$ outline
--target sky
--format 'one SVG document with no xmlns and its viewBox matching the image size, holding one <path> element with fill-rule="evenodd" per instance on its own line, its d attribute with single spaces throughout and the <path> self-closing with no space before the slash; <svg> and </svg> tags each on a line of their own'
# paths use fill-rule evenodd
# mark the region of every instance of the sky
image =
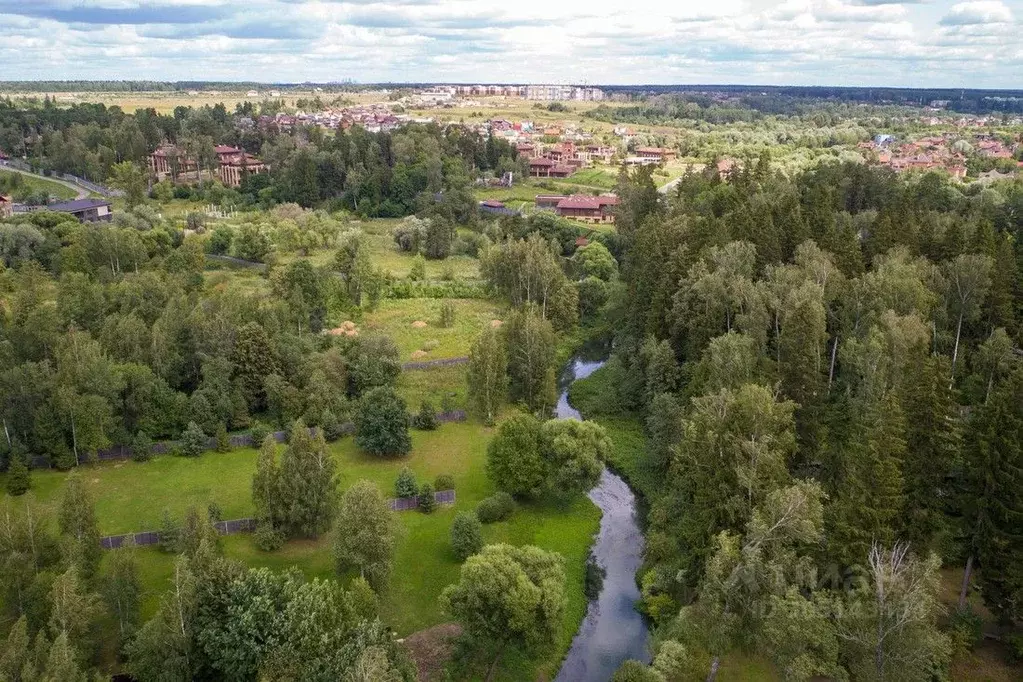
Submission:
<svg viewBox="0 0 1023 682">
<path fill-rule="evenodd" d="M 660 84 L 738 83 L 743 84 L 1023 88 L 1023 0 L 573 0 L 391 0 L 0 0 L 0 80 L 126 79 L 285 82 L 382 82 Z"/>
</svg>

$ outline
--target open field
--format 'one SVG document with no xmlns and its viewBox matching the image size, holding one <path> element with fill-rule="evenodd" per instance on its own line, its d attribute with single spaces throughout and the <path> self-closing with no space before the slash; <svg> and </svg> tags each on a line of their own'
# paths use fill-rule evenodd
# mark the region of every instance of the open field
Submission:
<svg viewBox="0 0 1023 682">
<path fill-rule="evenodd" d="M 384 299 L 376 310 L 365 313 L 359 328 L 364 333 L 377 333 L 390 336 L 398 346 L 403 361 L 414 360 L 428 360 L 466 356 L 472 343 L 481 331 L 495 320 L 503 319 L 504 307 L 487 300 L 463 299 Z M 440 309 L 445 302 L 452 304 L 455 310 L 454 325 L 446 329 L 440 325 Z M 425 328 L 415 323 L 426 323 Z"/>
<path fill-rule="evenodd" d="M 232 113 L 237 105 L 246 102 L 257 103 L 270 98 L 270 87 L 260 87 L 258 97 L 246 97 L 247 90 L 199 91 L 195 94 L 182 91 L 120 92 L 53 92 L 49 93 L 35 92 L 30 93 L 4 92 L 0 95 L 17 98 L 35 98 L 42 100 L 46 95 L 55 100 L 58 106 L 67 106 L 80 103 L 101 103 L 107 106 L 117 106 L 127 113 L 132 113 L 138 109 L 153 109 L 162 114 L 171 114 L 176 107 L 198 107 L 222 104 Z M 325 103 L 339 96 L 360 104 L 380 101 L 380 93 L 325 92 L 317 93 L 311 90 L 282 90 L 282 98 L 291 106 L 300 98 L 311 99 L 318 94 Z"/>
<path fill-rule="evenodd" d="M 379 459 L 360 452 L 350 437 L 330 445 L 339 465 L 339 489 L 345 489 L 360 478 L 375 482 L 386 496 L 391 496 L 396 475 L 404 465 L 413 469 L 421 481 L 431 481 L 442 472 L 455 477 L 458 504 L 427 515 L 415 512 L 400 513 L 403 531 L 398 544 L 390 587 L 382 596 L 382 616 L 401 636 L 446 621 L 436 602 L 443 587 L 457 580 L 459 565 L 449 548 L 450 523 L 457 511 L 471 509 L 494 490 L 485 473 L 485 450 L 493 431 L 474 423 L 444 424 L 436 432 L 413 432 L 413 452 L 404 459 Z M 80 471 L 94 497 L 102 534 L 157 528 L 164 508 L 179 517 L 190 505 L 203 505 L 215 500 L 222 508 L 226 519 L 251 515 L 250 485 L 257 452 L 249 448 L 226 453 L 207 452 L 197 459 L 162 456 L 145 463 L 125 462 L 87 466 Z M 563 554 L 569 581 L 569 606 L 558 644 L 558 654 L 543 666 L 550 674 L 569 644 L 586 608 L 582 589 L 585 558 L 599 522 L 599 511 L 584 497 L 566 509 L 550 506 L 522 506 L 509 521 L 484 527 L 486 541 L 532 544 Z M 274 554 L 256 550 L 248 534 L 224 537 L 224 553 L 250 565 L 282 569 L 295 565 L 309 577 L 328 577 L 334 574 L 329 535 L 316 541 L 293 541 Z M 174 557 L 153 548 L 137 548 L 146 594 L 144 616 L 154 613 L 171 574 Z M 33 473 L 33 490 L 39 501 L 54 505 L 66 474 L 54 470 Z M 499 679 L 518 680 L 533 676 L 531 663 L 508 657 Z"/>
</svg>

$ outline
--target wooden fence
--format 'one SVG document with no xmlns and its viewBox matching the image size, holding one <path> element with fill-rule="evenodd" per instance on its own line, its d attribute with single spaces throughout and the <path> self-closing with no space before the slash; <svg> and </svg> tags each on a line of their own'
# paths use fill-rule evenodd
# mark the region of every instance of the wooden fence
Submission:
<svg viewBox="0 0 1023 682">
<path fill-rule="evenodd" d="M 95 461 L 113 461 L 130 459 L 132 455 L 130 449 L 124 445 L 116 445 L 109 448 L 97 451 L 91 459 Z M 467 415 L 464 410 L 455 410 L 437 414 L 437 422 L 445 423 L 466 421 Z M 251 435 L 246 433 L 229 436 L 231 448 L 259 446 L 254 441 Z M 177 441 L 165 441 L 152 444 L 152 455 L 162 455 L 171 452 L 178 443 Z M 30 466 L 34 468 L 48 468 L 53 466 L 47 456 L 34 456 L 31 461 Z M 341 435 L 352 435 L 355 431 L 355 423 L 346 423 L 341 426 Z M 282 443 L 286 441 L 288 431 L 278 431 L 272 433 L 277 442 Z M 212 437 L 208 439 L 206 450 L 212 450 L 216 449 L 216 439 Z M 310 433 L 316 430 L 312 427 Z"/>
<path fill-rule="evenodd" d="M 100 541 L 103 549 L 116 549 L 130 542 L 137 546 L 150 546 L 159 544 L 161 532 L 152 530 L 132 533 L 102 537 Z M 214 522 L 214 527 L 220 535 L 227 535 L 254 531 L 257 523 L 256 518 L 245 518 L 233 520 Z M 394 498 L 389 501 L 390 508 L 394 511 L 405 511 L 417 509 L 419 504 L 418 497 L 410 498 Z M 455 489 L 434 492 L 434 498 L 437 504 L 451 505 L 455 504 L 456 498 Z"/>
</svg>

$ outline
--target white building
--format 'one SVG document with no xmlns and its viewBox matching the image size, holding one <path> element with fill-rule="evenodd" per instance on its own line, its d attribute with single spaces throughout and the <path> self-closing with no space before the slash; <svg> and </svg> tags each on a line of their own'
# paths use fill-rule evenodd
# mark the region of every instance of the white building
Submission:
<svg viewBox="0 0 1023 682">
<path fill-rule="evenodd" d="M 598 101 L 604 99 L 604 92 L 598 88 L 563 85 L 531 85 L 526 87 L 525 97 L 531 100 L 554 101 L 565 101 L 569 100 L 582 101 Z"/>
</svg>

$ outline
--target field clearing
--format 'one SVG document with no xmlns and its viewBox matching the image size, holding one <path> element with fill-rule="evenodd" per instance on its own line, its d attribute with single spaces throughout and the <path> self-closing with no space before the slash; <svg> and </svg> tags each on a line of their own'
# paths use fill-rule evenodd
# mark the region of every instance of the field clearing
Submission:
<svg viewBox="0 0 1023 682">
<path fill-rule="evenodd" d="M 430 400 L 436 410 L 446 406 L 452 409 L 467 409 L 467 391 L 464 365 L 436 367 L 424 370 L 408 371 L 402 372 L 397 383 L 397 392 L 407 402 L 410 412 L 417 412 L 424 400 Z"/>
<path fill-rule="evenodd" d="M 4 170 L 0 170 L 0 182 L 4 186 L 14 178 L 20 178 L 20 188 L 13 193 L 16 200 L 19 193 L 24 191 L 35 192 L 45 191 L 52 197 L 62 201 L 71 200 L 77 196 L 77 192 L 69 187 L 60 183 L 51 181 L 38 176 Z M 7 189 L 2 192 L 7 194 Z"/>
<path fill-rule="evenodd" d="M 358 451 L 351 437 L 330 445 L 339 465 L 339 488 L 343 490 L 362 478 L 375 482 L 385 496 L 393 495 L 393 483 L 401 467 L 408 465 L 422 481 L 431 481 L 441 473 L 454 476 L 458 500 L 454 507 L 443 507 L 430 515 L 410 511 L 399 514 L 403 531 L 398 542 L 390 586 L 381 597 L 381 617 L 402 636 L 447 620 L 436 604 L 443 587 L 457 580 L 459 565 L 449 548 L 450 525 L 457 511 L 470 510 L 494 490 L 485 473 L 485 451 L 494 431 L 475 423 L 447 424 L 432 432 L 413 431 L 413 452 L 405 459 L 379 459 Z M 80 472 L 96 499 L 97 514 L 103 534 L 158 527 L 163 507 L 180 516 L 188 506 L 218 501 L 226 518 L 252 514 L 250 487 L 257 451 L 248 447 L 228 453 L 205 453 L 197 459 L 163 456 L 146 463 L 127 462 L 89 466 Z M 541 665 L 541 672 L 552 674 L 571 641 L 586 608 L 583 586 L 585 560 L 599 521 L 599 510 L 583 497 L 567 508 L 542 505 L 521 506 L 510 520 L 484 527 L 485 541 L 537 545 L 565 556 L 569 601 L 555 655 Z M 308 577 L 332 577 L 334 573 L 329 534 L 315 541 L 293 541 L 275 553 L 264 553 L 255 548 L 248 534 L 223 537 L 224 553 L 252 567 L 265 566 L 280 570 L 296 565 Z M 172 574 L 174 557 L 149 547 L 136 549 L 145 590 L 144 616 L 153 615 Z M 42 503 L 53 505 L 57 499 L 66 473 L 47 471 L 33 473 L 33 492 Z M 519 680 L 535 677 L 537 664 L 510 656 L 502 662 L 499 680 Z"/>
<path fill-rule="evenodd" d="M 58 106 L 68 106 L 83 103 L 101 103 L 107 106 L 117 106 L 127 113 L 132 113 L 138 109 L 153 109 L 162 114 L 170 114 L 179 106 L 190 107 L 214 106 L 222 103 L 231 114 L 237 105 L 246 102 L 257 104 L 270 98 L 270 87 L 260 87 L 258 97 L 246 97 L 246 91 L 199 91 L 195 95 L 184 91 L 120 92 L 64 92 L 0 93 L 13 98 L 35 98 L 42 100 L 46 95 L 55 100 Z M 377 102 L 381 99 L 379 93 L 328 92 L 317 93 L 311 90 L 281 90 L 282 97 L 291 107 L 298 98 L 310 99 L 318 95 L 326 104 L 339 96 L 360 104 Z"/>
<path fill-rule="evenodd" d="M 466 356 L 477 335 L 495 319 L 503 319 L 503 307 L 491 301 L 471 299 L 383 299 L 376 310 L 365 314 L 359 327 L 362 332 L 385 334 L 393 339 L 401 352 L 402 360 L 428 360 Z M 441 327 L 439 319 L 441 307 L 446 301 L 455 307 L 454 325 L 449 328 Z M 426 327 L 413 326 L 415 322 L 426 322 Z M 426 353 L 422 356 L 412 357 L 418 350 Z"/>
</svg>

